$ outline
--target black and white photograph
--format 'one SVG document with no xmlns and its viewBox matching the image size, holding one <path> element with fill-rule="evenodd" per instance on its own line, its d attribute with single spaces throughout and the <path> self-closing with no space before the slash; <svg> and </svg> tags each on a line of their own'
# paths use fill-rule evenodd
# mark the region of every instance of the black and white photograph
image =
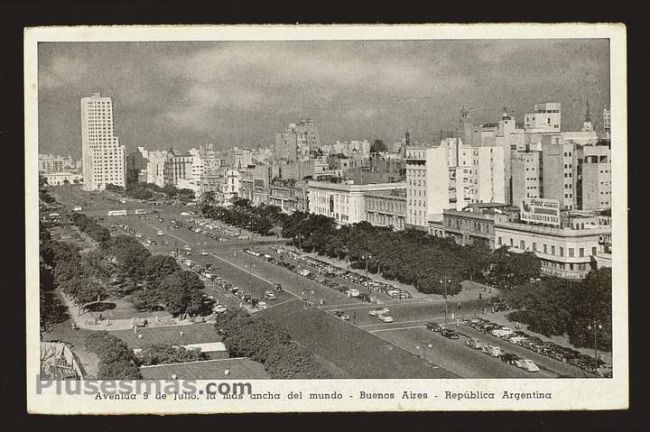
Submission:
<svg viewBox="0 0 650 432">
<path fill-rule="evenodd" d="M 40 413 L 237 412 L 546 409 L 616 409 L 628 406 L 625 27 L 614 25 L 505 25 L 379 26 L 57 27 L 28 29 L 25 42 L 26 186 L 27 265 L 28 389 L 32 411 Z"/>
</svg>

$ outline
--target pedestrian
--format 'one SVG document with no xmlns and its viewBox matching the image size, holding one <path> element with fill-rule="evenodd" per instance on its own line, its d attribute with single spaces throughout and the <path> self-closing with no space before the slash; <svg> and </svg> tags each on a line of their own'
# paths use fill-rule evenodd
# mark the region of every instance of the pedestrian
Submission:
<svg viewBox="0 0 650 432">
<path fill-rule="evenodd" d="M 457 309 L 460 310 L 462 306 L 463 305 L 459 302 L 457 305 Z"/>
</svg>

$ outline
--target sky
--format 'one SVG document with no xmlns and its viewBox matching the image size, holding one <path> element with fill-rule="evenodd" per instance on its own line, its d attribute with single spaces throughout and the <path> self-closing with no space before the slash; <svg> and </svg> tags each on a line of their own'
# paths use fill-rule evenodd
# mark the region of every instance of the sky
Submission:
<svg viewBox="0 0 650 432">
<path fill-rule="evenodd" d="M 81 157 L 80 99 L 96 91 L 113 98 L 115 133 L 130 152 L 140 145 L 150 149 L 187 149 L 212 142 L 217 148 L 272 146 L 276 133 L 302 118 L 315 119 L 323 144 L 356 139 L 399 141 L 408 129 L 412 141 L 425 142 L 438 138 L 441 130 L 452 131 L 458 129 L 460 107 L 472 108 L 472 120 L 478 123 L 497 122 L 506 106 L 521 121 L 537 102 L 562 102 L 563 130 L 580 129 L 588 101 L 596 129 L 602 126 L 602 109 L 609 106 L 609 41 L 605 39 L 554 39 L 550 40 L 480 40 L 224 42 L 55 42 L 39 43 L 39 152 Z"/>
</svg>

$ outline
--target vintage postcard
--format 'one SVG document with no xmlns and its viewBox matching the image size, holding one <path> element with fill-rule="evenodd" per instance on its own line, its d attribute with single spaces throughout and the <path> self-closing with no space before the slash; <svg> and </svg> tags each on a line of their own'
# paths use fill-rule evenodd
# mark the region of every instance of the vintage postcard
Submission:
<svg viewBox="0 0 650 432">
<path fill-rule="evenodd" d="M 27 387 L 29 412 L 50 414 L 211 413 L 354 411 L 612 410 L 628 408 L 626 29 L 618 24 L 503 24 L 499 25 L 142 26 L 29 28 L 25 31 Z"/>
</svg>

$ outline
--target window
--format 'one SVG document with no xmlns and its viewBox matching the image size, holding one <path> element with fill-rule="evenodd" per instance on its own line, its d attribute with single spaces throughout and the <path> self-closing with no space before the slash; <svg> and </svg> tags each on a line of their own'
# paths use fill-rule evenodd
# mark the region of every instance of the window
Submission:
<svg viewBox="0 0 650 432">
<path fill-rule="evenodd" d="M 592 254 L 594 257 L 597 253 L 597 249 L 596 247 L 592 247 Z"/>
<path fill-rule="evenodd" d="M 559 256 L 562 257 L 564 256 L 564 249 L 565 248 L 561 247 L 559 249 Z"/>
<path fill-rule="evenodd" d="M 551 246 L 551 255 L 553 255 L 554 257 L 555 253 L 555 246 Z"/>
<path fill-rule="evenodd" d="M 498 238 L 498 245 L 501 246 L 502 244 L 502 238 L 500 235 Z"/>
<path fill-rule="evenodd" d="M 510 238 L 510 246 L 513 246 L 514 244 L 514 242 L 512 238 Z"/>
<path fill-rule="evenodd" d="M 574 257 L 574 248 L 570 248 L 568 249 L 569 253 L 569 257 Z"/>
<path fill-rule="evenodd" d="M 522 239 L 520 242 L 520 249 L 525 250 L 525 243 Z"/>
<path fill-rule="evenodd" d="M 537 251 L 537 244 L 538 243 L 534 242 L 532 244 L 532 249 L 533 251 Z"/>
<path fill-rule="evenodd" d="M 584 257 L 584 248 L 579 248 L 579 255 L 580 257 Z"/>
<path fill-rule="evenodd" d="M 546 255 L 547 251 L 547 246 L 545 243 L 543 246 L 543 251 Z"/>
</svg>

